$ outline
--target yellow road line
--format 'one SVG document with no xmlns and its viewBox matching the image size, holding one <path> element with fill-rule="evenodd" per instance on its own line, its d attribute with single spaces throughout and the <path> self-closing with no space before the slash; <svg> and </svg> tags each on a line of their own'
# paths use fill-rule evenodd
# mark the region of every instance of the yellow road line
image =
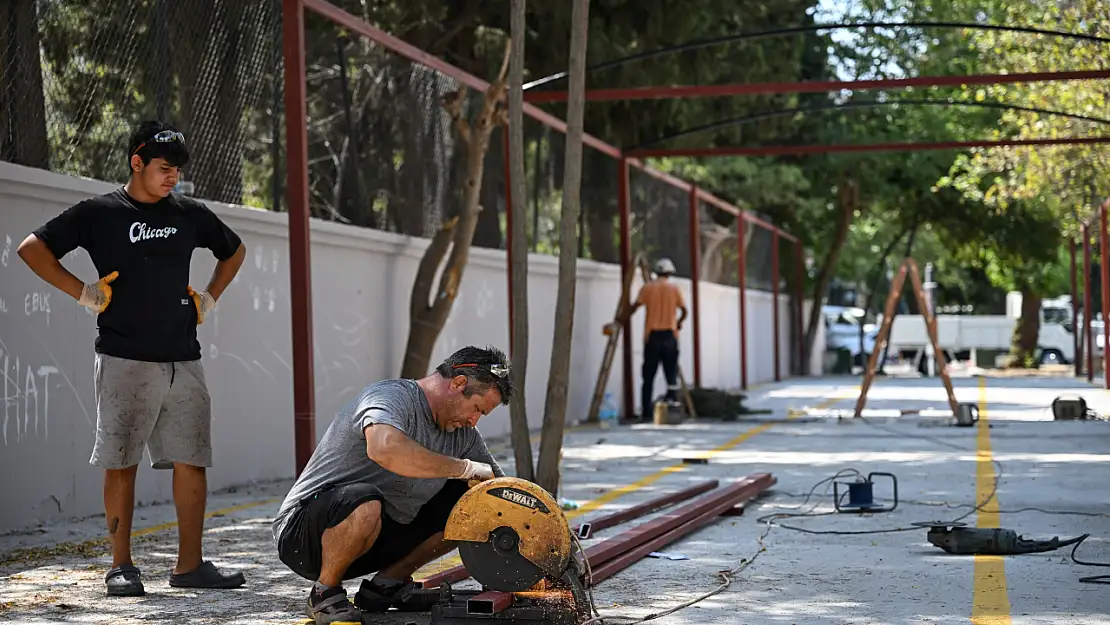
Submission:
<svg viewBox="0 0 1110 625">
<path fill-rule="evenodd" d="M 971 622 L 975 625 L 1011 625 L 1011 611 L 1003 557 L 978 555 L 974 557 L 972 608 Z M 978 399 L 979 417 L 977 432 L 976 501 L 980 502 L 992 493 L 996 477 L 992 456 L 986 394 L 986 380 L 979 377 L 979 395 Z M 981 528 L 999 528 L 999 506 L 996 494 L 977 512 L 977 526 Z"/>
<path fill-rule="evenodd" d="M 568 520 L 587 514 L 624 495 L 641 489 L 658 481 L 669 474 L 683 471 L 690 468 L 681 461 L 657 471 L 629 484 L 606 491 L 598 497 L 585 503 L 578 508 L 565 512 Z M 758 434 L 770 429 L 774 423 L 768 422 L 749 429 L 701 456 L 708 459 L 739 445 Z M 420 579 L 458 566 L 462 562 L 456 552 L 426 565 L 413 574 L 414 579 Z M 826 409 L 839 402 L 851 398 L 837 394 L 822 401 L 815 409 Z M 791 420 L 806 413 L 799 411 L 788 411 L 786 420 Z"/>
</svg>

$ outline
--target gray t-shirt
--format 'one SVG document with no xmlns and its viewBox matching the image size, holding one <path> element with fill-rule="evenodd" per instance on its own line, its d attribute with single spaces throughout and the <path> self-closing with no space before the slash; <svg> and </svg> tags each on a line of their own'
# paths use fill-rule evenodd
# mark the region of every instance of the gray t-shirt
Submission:
<svg viewBox="0 0 1110 625">
<path fill-rule="evenodd" d="M 283 501 L 272 527 L 275 540 L 279 537 L 299 502 L 327 484 L 339 486 L 357 482 L 371 484 L 379 488 L 385 498 L 383 509 L 393 520 L 406 524 L 411 522 L 421 507 L 445 485 L 446 478 L 431 479 L 402 477 L 382 467 L 367 456 L 364 429 L 371 424 L 385 424 L 395 427 L 415 442 L 430 450 L 447 456 L 489 463 L 498 477 L 505 474 L 490 454 L 479 432 L 472 428 L 458 428 L 453 433 L 441 429 L 436 425 L 424 391 L 411 379 L 391 379 L 372 384 L 338 413 L 320 441 L 309 462 Z"/>
</svg>

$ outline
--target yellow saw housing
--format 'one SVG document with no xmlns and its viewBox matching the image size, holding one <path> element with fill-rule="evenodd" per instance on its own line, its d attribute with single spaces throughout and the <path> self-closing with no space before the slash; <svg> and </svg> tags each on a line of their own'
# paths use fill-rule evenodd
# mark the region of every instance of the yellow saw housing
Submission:
<svg viewBox="0 0 1110 625">
<path fill-rule="evenodd" d="M 545 490 L 533 483 L 519 478 L 503 477 L 484 481 L 470 489 L 459 499 L 449 516 L 444 533 L 444 540 L 484 543 L 489 540 L 491 532 L 501 527 L 508 527 L 514 530 L 520 538 L 518 549 L 520 555 L 552 577 L 557 578 L 566 570 L 571 556 L 572 545 L 568 520 L 555 499 Z"/>
</svg>

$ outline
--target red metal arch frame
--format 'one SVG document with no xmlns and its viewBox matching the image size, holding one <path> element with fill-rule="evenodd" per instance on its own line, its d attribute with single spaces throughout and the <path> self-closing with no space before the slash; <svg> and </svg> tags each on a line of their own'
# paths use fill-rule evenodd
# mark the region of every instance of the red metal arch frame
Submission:
<svg viewBox="0 0 1110 625">
<path fill-rule="evenodd" d="M 316 445 L 313 331 L 311 275 L 306 85 L 305 12 L 310 11 L 370 40 L 393 53 L 438 72 L 476 91 L 484 92 L 490 84 L 387 33 L 325 0 L 282 0 L 282 48 L 284 64 L 284 95 L 287 160 L 287 193 L 289 228 L 291 323 L 292 334 L 295 473 L 300 475 Z M 641 160 L 589 134 L 584 134 L 582 143 L 618 161 L 620 165 L 620 204 L 622 278 L 632 271 L 629 234 L 629 215 L 628 172 L 633 166 L 652 177 L 689 193 L 692 209 L 700 200 L 739 216 L 740 231 L 747 224 L 770 229 L 777 240 L 798 241 L 794 236 L 685 181 L 650 167 Z M 626 323 L 624 330 L 623 404 L 626 416 L 633 410 L 630 334 Z M 700 384 L 700 331 L 697 262 L 693 262 L 695 273 L 693 283 L 695 382 Z M 557 131 L 565 133 L 567 129 L 565 122 L 527 102 L 524 108 L 525 114 Z M 510 317 L 512 313 L 511 273 L 513 269 L 508 254 L 506 259 L 509 287 Z M 697 253 L 696 229 L 691 252 Z M 690 217 L 696 224 L 697 214 L 693 209 Z M 511 197 L 506 187 L 506 200 L 511 203 Z"/>
</svg>

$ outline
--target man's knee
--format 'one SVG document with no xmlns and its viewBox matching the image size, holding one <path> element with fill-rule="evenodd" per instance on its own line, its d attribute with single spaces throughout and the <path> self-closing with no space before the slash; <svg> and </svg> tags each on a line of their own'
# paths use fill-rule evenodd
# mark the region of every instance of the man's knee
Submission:
<svg viewBox="0 0 1110 625">
<path fill-rule="evenodd" d="M 377 500 L 370 500 L 359 505 L 342 521 L 337 525 L 344 525 L 356 534 L 366 538 L 376 536 L 380 529 L 382 516 L 382 509 L 381 502 Z"/>
</svg>

